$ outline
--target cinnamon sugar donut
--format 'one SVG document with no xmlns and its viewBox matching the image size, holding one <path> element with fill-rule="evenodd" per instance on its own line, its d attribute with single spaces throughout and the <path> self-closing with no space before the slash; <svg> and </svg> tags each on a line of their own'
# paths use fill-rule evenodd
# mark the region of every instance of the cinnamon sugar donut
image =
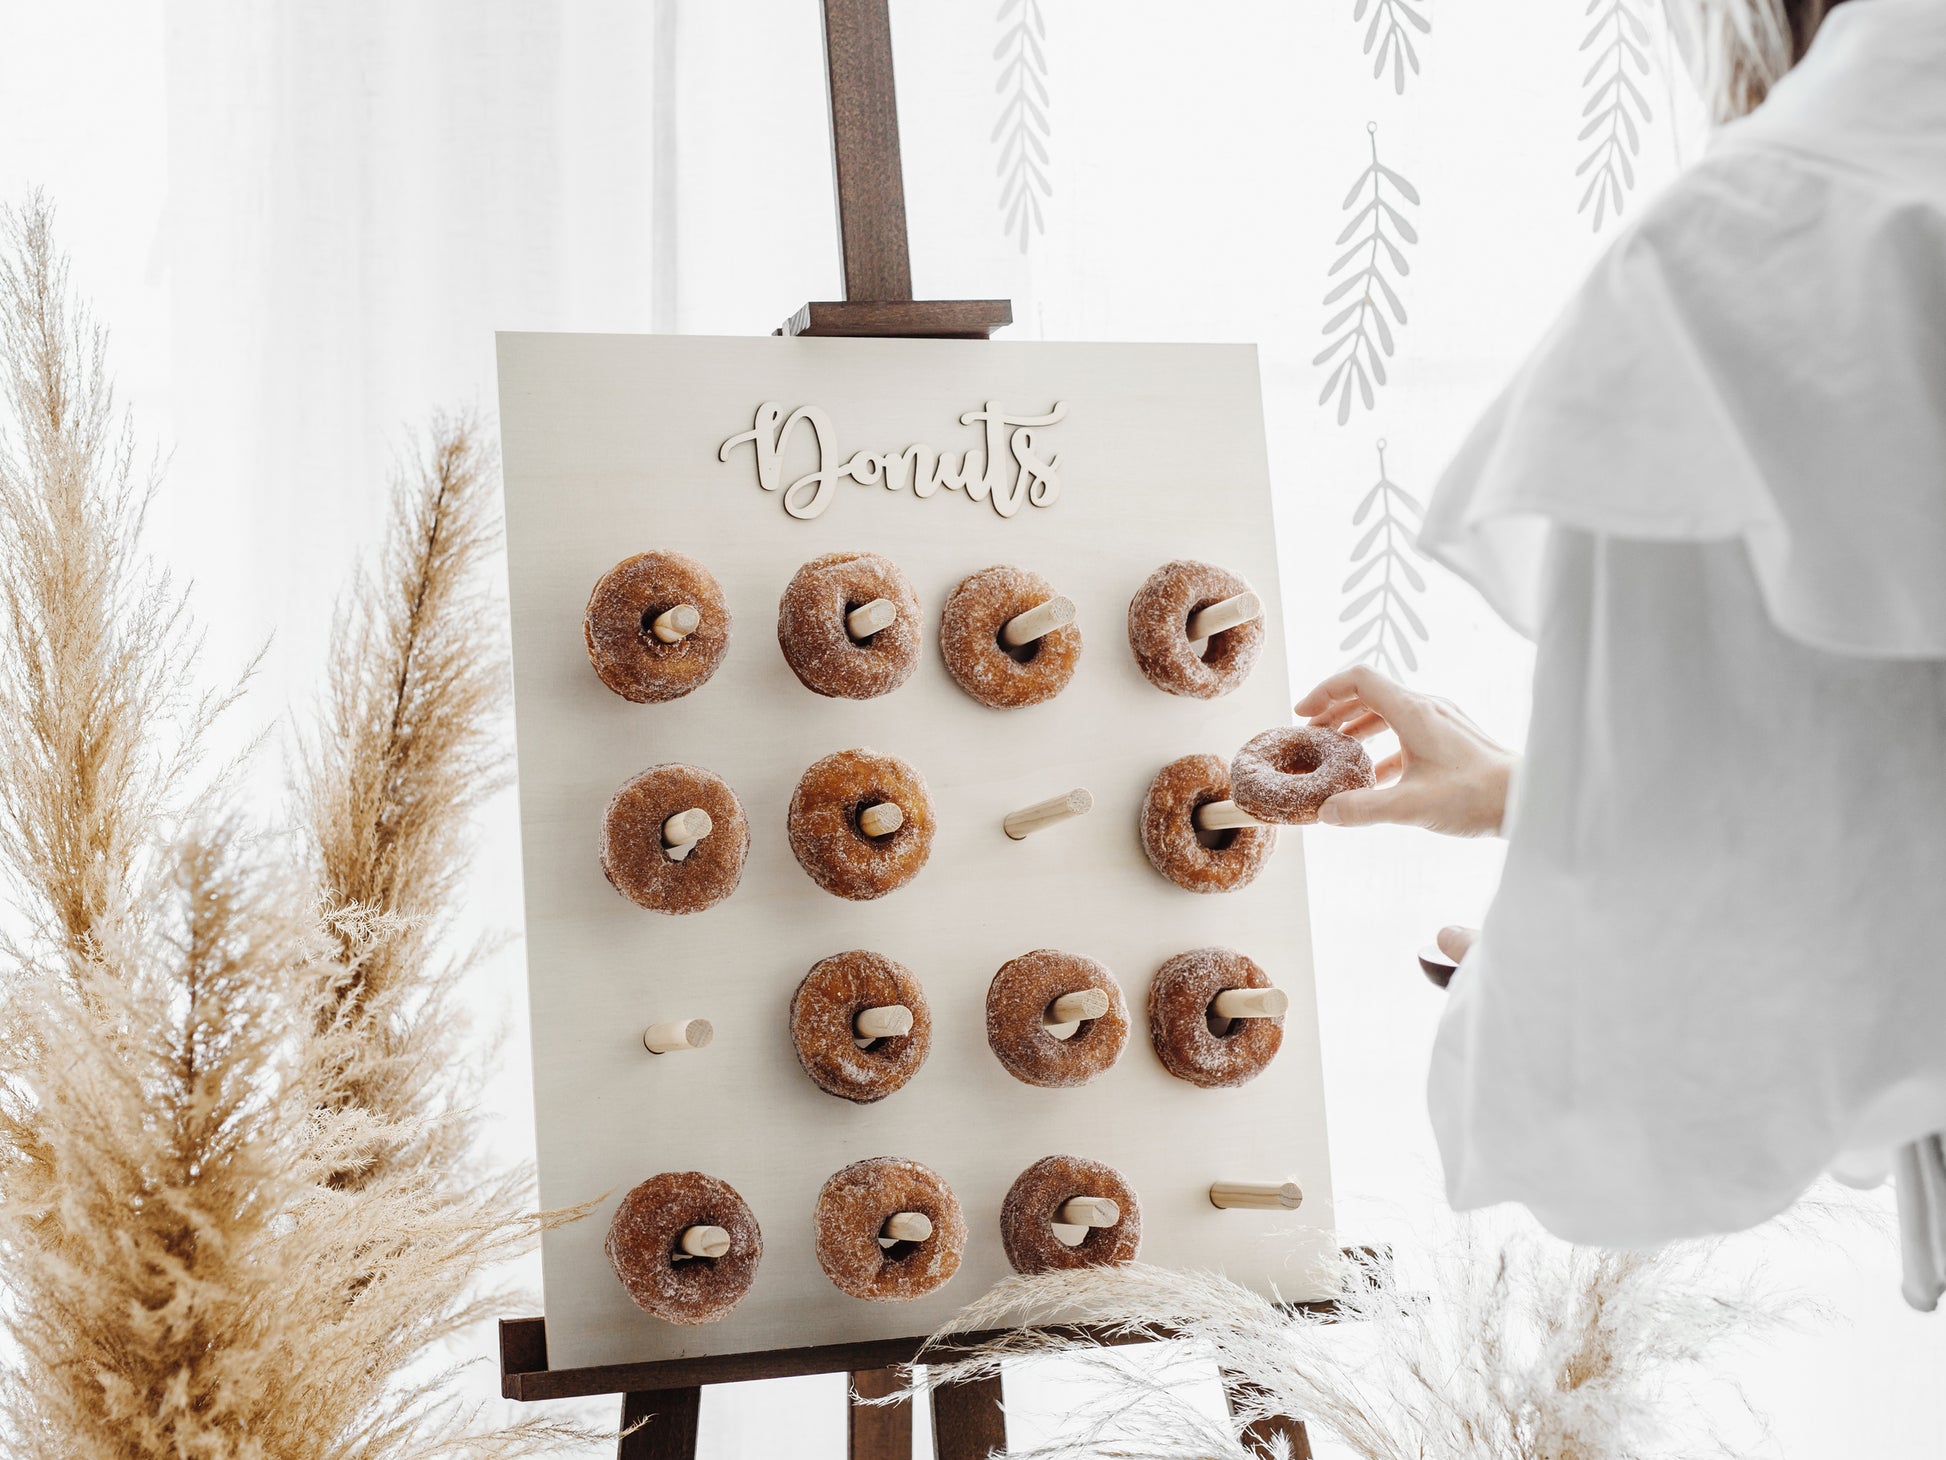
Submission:
<svg viewBox="0 0 1946 1460">
<path fill-rule="evenodd" d="M 1195 813 L 1203 805 L 1232 798 L 1229 768 L 1215 755 L 1199 754 L 1181 757 L 1162 768 L 1152 781 L 1141 806 L 1140 831 L 1143 849 L 1156 870 L 1178 886 L 1195 893 L 1221 893 L 1247 886 L 1262 871 L 1277 843 L 1275 827 L 1237 828 L 1204 833 L 1196 826 Z"/>
<path fill-rule="evenodd" d="M 635 1186 L 623 1197 L 612 1219 L 603 1247 L 617 1276 L 637 1306 L 672 1324 L 695 1325 L 716 1321 L 727 1315 L 751 1288 L 763 1253 L 760 1229 L 747 1204 L 729 1184 L 699 1171 L 661 1173 Z M 730 1250 L 720 1258 L 678 1256 L 681 1234 L 691 1226 L 719 1226 L 729 1234 Z"/>
<path fill-rule="evenodd" d="M 780 598 L 777 635 L 783 654 L 799 681 L 809 690 L 828 697 L 862 700 L 890 693 L 906 681 L 919 660 L 922 634 L 919 602 L 906 575 L 888 559 L 863 552 L 833 552 L 814 559 L 798 569 Z M 860 640 L 851 637 L 846 615 L 879 598 L 893 603 L 898 616 L 890 625 Z"/>
<path fill-rule="evenodd" d="M 860 1104 L 876 1102 L 903 1087 L 919 1069 L 929 1053 L 932 1027 L 929 1009 L 919 980 L 901 965 L 872 951 L 853 950 L 821 960 L 810 969 L 791 997 L 790 1029 L 799 1060 L 812 1080 L 829 1093 Z M 854 1021 L 864 1009 L 902 1004 L 913 1015 L 909 1034 L 876 1038 L 861 1049 L 856 1042 Z"/>
<path fill-rule="evenodd" d="M 852 1162 L 827 1180 L 818 1197 L 815 1219 L 815 1251 L 819 1264 L 835 1286 L 851 1296 L 870 1301 L 906 1301 L 926 1295 L 947 1282 L 958 1269 L 968 1233 L 958 1201 L 942 1179 L 917 1161 L 885 1156 Z M 881 1230 L 895 1213 L 916 1212 L 930 1219 L 933 1233 L 923 1241 L 895 1241 L 888 1247 L 880 1245 Z"/>
<path fill-rule="evenodd" d="M 1375 786 L 1375 773 L 1361 741 L 1333 730 L 1308 726 L 1286 726 L 1261 733 L 1246 743 L 1231 763 L 1232 797 L 1239 807 L 1261 820 L 1289 824 L 1313 824 L 1324 801 L 1343 791 Z"/>
<path fill-rule="evenodd" d="M 1132 1188 L 1119 1173 L 1102 1163 L 1076 1156 L 1052 1155 L 1035 1162 L 1017 1177 L 1003 1203 L 1001 1218 L 1002 1241 L 1008 1260 L 1017 1272 L 1025 1274 L 1129 1263 L 1136 1257 L 1141 1237 L 1140 1205 Z M 1077 1246 L 1068 1246 L 1052 1231 L 1062 1205 L 1076 1195 L 1112 1199 L 1120 1208 L 1120 1220 L 1109 1228 L 1090 1228 Z"/>
<path fill-rule="evenodd" d="M 617 694 L 636 703 L 665 702 L 699 689 L 714 673 L 727 650 L 732 621 L 717 581 L 699 562 L 681 553 L 664 550 L 638 554 L 620 562 L 597 582 L 587 606 L 583 629 L 588 656 L 602 682 Z M 694 606 L 700 617 L 698 628 L 672 643 L 663 643 L 650 627 L 663 612 L 683 604 Z"/>
<path fill-rule="evenodd" d="M 801 866 L 822 888 L 838 896 L 854 900 L 869 900 L 904 887 L 927 862 L 935 829 L 934 812 L 923 776 L 901 758 L 855 748 L 826 756 L 807 769 L 794 792 L 788 815 L 789 842 Z M 868 836 L 859 824 L 859 815 L 871 805 L 890 802 L 903 813 L 902 825 L 887 835 Z"/>
<path fill-rule="evenodd" d="M 1261 617 L 1210 636 L 1199 655 L 1188 635 L 1188 620 L 1196 611 L 1250 590 L 1246 580 L 1215 565 L 1188 560 L 1174 560 L 1155 570 L 1133 597 L 1128 610 L 1128 636 L 1138 667 L 1154 685 L 1172 694 L 1207 699 L 1228 694 L 1244 681 L 1255 664 L 1265 637 L 1265 624 Z"/>
<path fill-rule="evenodd" d="M 1211 947 L 1175 955 L 1162 966 L 1151 985 L 1148 1002 L 1150 1034 L 1156 1053 L 1169 1073 L 1194 1085 L 1207 1088 L 1242 1085 L 1255 1077 L 1273 1059 L 1281 1045 L 1284 1019 L 1270 1016 L 1221 1021 L 1210 1008 L 1217 995 L 1227 989 L 1273 987 L 1270 978 L 1252 960 L 1233 950 Z"/>
<path fill-rule="evenodd" d="M 1111 1068 L 1124 1049 L 1129 1031 L 1127 1008 L 1120 985 L 1110 970 L 1091 958 L 1043 948 L 1004 963 L 990 983 L 986 1003 L 986 1031 L 990 1047 L 1007 1071 L 1026 1084 L 1048 1088 L 1084 1085 Z M 1097 988 L 1109 995 L 1109 1010 L 1100 1018 L 1082 1021 L 1066 1040 L 1049 1033 L 1043 1021 L 1054 1001 L 1064 995 Z"/>
<path fill-rule="evenodd" d="M 1069 623 L 1019 649 L 1009 649 L 1000 642 L 1000 632 L 1009 621 L 1057 596 L 1050 583 L 1033 573 L 1001 564 L 969 575 L 953 590 L 943 609 L 940 634 L 942 653 L 951 676 L 965 692 L 984 705 L 1002 710 L 1038 704 L 1058 694 L 1073 676 L 1082 648 L 1079 626 Z"/>
<path fill-rule="evenodd" d="M 739 883 L 748 847 L 748 828 L 741 805 L 730 787 L 710 771 L 691 765 L 671 763 L 650 767 L 625 783 L 610 800 L 602 822 L 601 868 L 616 890 L 645 909 L 672 914 L 698 913 L 729 897 Z M 663 840 L 663 825 L 669 818 L 691 809 L 703 809 L 711 818 L 712 830 L 694 844 L 682 860 L 672 858 Z"/>
</svg>

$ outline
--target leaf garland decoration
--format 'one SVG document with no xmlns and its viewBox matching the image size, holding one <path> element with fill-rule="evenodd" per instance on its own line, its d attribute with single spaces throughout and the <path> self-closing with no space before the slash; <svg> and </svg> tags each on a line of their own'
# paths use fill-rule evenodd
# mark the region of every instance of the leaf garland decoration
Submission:
<svg viewBox="0 0 1946 1460">
<path fill-rule="evenodd" d="M 1350 520 L 1354 529 L 1364 528 L 1350 552 L 1352 571 L 1340 588 L 1347 600 L 1338 621 L 1354 625 L 1339 647 L 1345 651 L 1357 650 L 1356 662 L 1368 663 L 1398 680 L 1419 667 L 1413 640 L 1428 641 L 1427 626 L 1410 599 L 1426 592 L 1426 580 L 1416 564 L 1421 558 L 1414 540 L 1424 515 L 1420 501 L 1389 478 L 1385 459 L 1387 443 L 1382 439 L 1377 442 L 1378 479 L 1362 497 Z"/>
<path fill-rule="evenodd" d="M 1372 158 L 1345 197 L 1340 210 L 1351 215 L 1335 241 L 1345 249 L 1330 265 L 1326 278 L 1337 279 L 1322 300 L 1332 312 L 1321 329 L 1330 342 L 1313 358 L 1313 366 L 1330 366 L 1318 399 L 1321 406 L 1337 395 L 1337 423 L 1349 420 L 1354 394 L 1369 411 L 1375 404 L 1375 387 L 1387 383 L 1386 361 L 1395 351 L 1394 326 L 1407 323 L 1406 309 L 1387 271 L 1402 278 L 1411 272 L 1405 248 L 1418 242 L 1418 233 L 1399 205 L 1418 206 L 1420 194 L 1406 178 L 1380 161 L 1376 140 L 1377 123 L 1367 123 Z"/>
<path fill-rule="evenodd" d="M 1040 0 L 1002 0 L 995 16 L 1002 30 L 993 55 L 1001 64 L 994 90 L 1005 99 L 990 139 L 1001 144 L 995 170 L 1001 181 L 999 204 L 1004 232 L 1015 238 L 1021 254 L 1027 252 L 1032 235 L 1046 232 L 1043 201 L 1051 198 L 1047 66 L 1044 44 L 1046 28 Z"/>
<path fill-rule="evenodd" d="M 1638 10 L 1641 0 L 1588 0 L 1584 14 L 1592 19 L 1578 50 L 1585 55 L 1593 51 L 1592 61 L 1583 78 L 1583 124 L 1577 140 L 1590 148 L 1576 168 L 1575 177 L 1589 177 L 1577 207 L 1577 214 L 1592 212 L 1592 231 L 1599 231 L 1608 217 L 1621 215 L 1626 197 L 1636 186 L 1635 160 L 1640 154 L 1643 128 L 1654 119 L 1647 96 L 1636 78 L 1647 78 L 1652 72 L 1649 29 Z"/>
<path fill-rule="evenodd" d="M 1412 33 L 1416 30 L 1421 36 L 1430 34 L 1432 24 L 1423 10 L 1429 0 L 1356 0 L 1353 12 L 1353 23 L 1365 22 L 1368 12 L 1371 17 L 1363 39 L 1363 54 L 1373 57 L 1373 79 L 1382 78 L 1389 62 L 1392 69 L 1395 94 L 1404 94 L 1407 69 L 1416 77 L 1421 68 Z"/>
</svg>

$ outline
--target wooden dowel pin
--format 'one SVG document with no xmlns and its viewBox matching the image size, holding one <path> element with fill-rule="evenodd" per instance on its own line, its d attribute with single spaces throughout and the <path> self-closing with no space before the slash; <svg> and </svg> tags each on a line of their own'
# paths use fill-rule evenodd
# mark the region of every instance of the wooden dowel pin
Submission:
<svg viewBox="0 0 1946 1460">
<path fill-rule="evenodd" d="M 1043 1030 L 1055 1038 L 1066 1039 L 1072 1037 L 1078 1030 L 1081 1021 L 1102 1018 L 1107 1012 L 1111 1001 L 1105 990 L 1092 988 L 1063 995 L 1053 1001 L 1043 1016 Z"/>
<path fill-rule="evenodd" d="M 683 1253 L 689 1256 L 714 1259 L 726 1256 L 731 1249 L 731 1239 L 727 1229 L 712 1225 L 696 1225 L 684 1229 L 680 1236 L 678 1245 Z"/>
<path fill-rule="evenodd" d="M 922 1212 L 897 1212 L 888 1218 L 881 1229 L 881 1238 L 896 1241 L 923 1242 L 933 1235 L 933 1222 Z"/>
<path fill-rule="evenodd" d="M 696 607 L 687 603 L 676 605 L 657 616 L 651 624 L 651 631 L 656 639 L 665 644 L 674 644 L 695 631 L 700 626 L 700 613 Z"/>
<path fill-rule="evenodd" d="M 888 627 L 896 621 L 898 615 L 897 606 L 888 599 L 878 598 L 850 611 L 846 616 L 847 631 L 853 640 L 863 640 Z"/>
<path fill-rule="evenodd" d="M 671 860 L 680 861 L 687 857 L 701 839 L 709 835 L 713 829 L 713 821 L 709 814 L 700 808 L 691 808 L 668 818 L 663 824 L 661 832 L 666 854 Z"/>
<path fill-rule="evenodd" d="M 1223 1182 L 1211 1183 L 1208 1194 L 1212 1205 L 1224 1209 L 1295 1210 L 1302 1204 L 1303 1194 L 1297 1182 L 1287 1181 L 1280 1184 L 1262 1184 Z"/>
<path fill-rule="evenodd" d="M 1003 828 L 1010 839 L 1021 840 L 1036 832 L 1091 811 L 1094 803 L 1091 792 L 1082 787 L 1009 813 L 1003 819 Z"/>
<path fill-rule="evenodd" d="M 1076 616 L 1076 607 L 1073 601 L 1064 595 L 1059 595 L 1007 621 L 1002 627 L 1000 637 L 1002 644 L 1009 649 L 1019 649 L 1073 622 Z"/>
<path fill-rule="evenodd" d="M 694 1018 L 657 1024 L 647 1027 L 642 1036 L 643 1045 L 652 1053 L 659 1054 L 686 1049 L 703 1049 L 713 1041 L 713 1025 L 708 1019 Z"/>
<path fill-rule="evenodd" d="M 1281 1017 L 1288 1011 L 1289 997 L 1283 990 L 1274 988 L 1239 988 L 1223 990 L 1217 994 L 1211 1005 L 1212 1011 L 1219 1018 L 1232 1019 Z"/>
<path fill-rule="evenodd" d="M 1115 1226 L 1121 1219 L 1120 1205 L 1111 1199 L 1085 1196 L 1069 1198 L 1059 1209 L 1054 1220 L 1063 1225 L 1092 1228 L 1105 1228 Z"/>
<path fill-rule="evenodd" d="M 869 1007 L 855 1016 L 854 1025 L 857 1036 L 869 1042 L 879 1038 L 904 1036 L 910 1033 L 913 1025 L 912 1009 L 902 1005 Z"/>
<path fill-rule="evenodd" d="M 1247 591 L 1208 606 L 1191 614 L 1187 626 L 1187 636 L 1192 641 L 1201 640 L 1263 616 L 1263 605 L 1257 594 Z"/>
<path fill-rule="evenodd" d="M 1199 830 L 1209 832 L 1231 829 L 1243 829 L 1263 826 L 1267 824 L 1243 810 L 1232 800 L 1222 800 L 1203 804 L 1196 808 L 1194 815 L 1195 825 Z"/>
<path fill-rule="evenodd" d="M 858 822 L 860 830 L 868 837 L 876 838 L 889 835 L 900 829 L 904 821 L 903 810 L 896 803 L 884 802 L 867 807 L 859 813 Z"/>
</svg>

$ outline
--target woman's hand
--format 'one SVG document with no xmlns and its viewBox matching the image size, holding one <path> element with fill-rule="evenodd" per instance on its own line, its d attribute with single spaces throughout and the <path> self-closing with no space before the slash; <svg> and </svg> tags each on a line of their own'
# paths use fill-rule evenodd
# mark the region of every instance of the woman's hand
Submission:
<svg viewBox="0 0 1946 1460">
<path fill-rule="evenodd" d="M 1491 740 L 1450 702 L 1408 690 L 1368 667 L 1356 666 L 1324 680 L 1295 705 L 1295 714 L 1309 717 L 1310 724 L 1366 739 L 1390 728 L 1400 742 L 1397 750 L 1376 763 L 1378 787 L 1341 792 L 1323 803 L 1318 820 L 1328 824 L 1355 826 L 1390 823 L 1414 825 L 1451 835 L 1476 836 L 1498 834 L 1504 817 L 1510 776 L 1517 757 Z"/>
</svg>

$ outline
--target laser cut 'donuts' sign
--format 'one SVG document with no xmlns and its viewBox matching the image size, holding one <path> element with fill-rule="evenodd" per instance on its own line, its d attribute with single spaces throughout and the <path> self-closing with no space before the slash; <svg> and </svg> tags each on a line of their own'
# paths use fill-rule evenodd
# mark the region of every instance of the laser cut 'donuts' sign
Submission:
<svg viewBox="0 0 1946 1460">
<path fill-rule="evenodd" d="M 718 449 L 718 460 L 728 462 L 734 449 L 747 443 L 754 448 L 759 486 L 766 492 L 781 492 L 784 509 L 793 518 L 808 520 L 818 517 L 830 503 L 833 488 L 843 480 L 896 492 L 910 488 L 916 498 L 929 498 L 942 489 L 963 493 L 969 501 L 988 501 L 1002 518 L 1012 518 L 1024 503 L 1037 507 L 1051 506 L 1059 495 L 1059 456 L 1041 457 L 1033 433 L 1063 420 L 1067 404 L 1058 400 L 1047 415 L 1010 415 L 999 402 L 988 401 L 982 409 L 961 413 L 960 424 L 984 427 L 984 447 L 970 447 L 956 455 L 922 443 L 885 451 L 858 450 L 842 462 L 834 459 L 834 427 L 829 413 L 815 405 L 801 406 L 787 414 L 779 403 L 766 401 L 757 408 L 752 428 L 727 438 Z M 784 462 L 799 426 L 808 427 L 816 452 L 816 468 L 786 483 Z"/>
</svg>

